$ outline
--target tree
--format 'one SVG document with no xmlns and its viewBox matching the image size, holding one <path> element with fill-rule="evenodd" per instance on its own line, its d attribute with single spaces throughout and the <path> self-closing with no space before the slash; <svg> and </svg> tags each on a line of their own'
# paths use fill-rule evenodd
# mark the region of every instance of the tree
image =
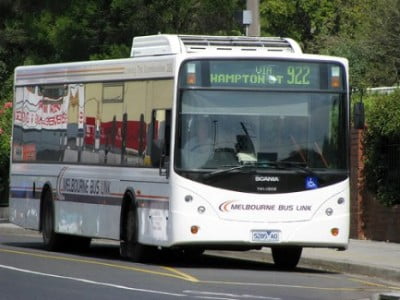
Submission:
<svg viewBox="0 0 400 300">
<path fill-rule="evenodd" d="M 260 9 L 262 24 L 262 31 L 264 35 L 270 35 L 292 37 L 300 42 L 305 52 L 342 56 L 349 59 L 351 84 L 360 89 L 371 86 L 392 85 L 398 82 L 400 63 L 400 50 L 398 46 L 400 42 L 400 2 L 396 0 L 375 1 L 371 0 L 320 0 L 265 0 L 260 2 Z"/>
<path fill-rule="evenodd" d="M 356 0 L 349 2 L 340 0 L 340 12 L 337 25 L 338 29 L 337 34 L 322 34 L 316 37 L 316 45 L 320 52 L 325 54 L 343 56 L 349 58 L 351 85 L 360 89 L 365 89 L 366 87 L 392 85 L 398 82 L 398 76 L 400 65 L 400 51 L 398 47 L 400 30 L 400 3 L 396 0 L 373 1 Z"/>
<path fill-rule="evenodd" d="M 373 70 L 369 77 L 372 86 L 387 85 L 392 85 L 399 82 L 400 58 L 400 2 L 396 0 L 375 1 L 374 12 L 374 21 L 369 34 L 370 40 L 375 54 L 371 62 L 371 70 Z"/>
<path fill-rule="evenodd" d="M 338 10 L 340 0 L 310 0 L 306 1 L 298 0 L 265 0 L 260 2 L 260 12 L 262 35 L 275 36 L 290 37 L 301 43 L 305 51 L 313 50 L 311 51 L 319 51 L 313 44 L 316 37 L 321 34 L 330 35 L 336 32 L 339 13 Z"/>
<path fill-rule="evenodd" d="M 12 99 L 12 85 L 14 68 L 19 65 L 39 64 L 94 59 L 119 58 L 129 56 L 133 36 L 164 33 L 205 34 L 218 34 L 222 35 L 240 32 L 240 25 L 236 23 L 233 13 L 242 8 L 243 2 L 239 0 L 223 0 L 219 1 L 207 0 L 200 1 L 196 0 L 179 1 L 171 0 L 95 0 L 80 1 L 76 0 L 55 1 L 45 0 L 25 1 L 21 0 L 1 0 L 0 5 L 0 17 L 3 21 L 0 25 L 0 98 L 0 107 Z M 0 165 L 1 171 L 0 194 L 7 185 L 10 137 L 11 127 L 11 107 L 0 109 Z"/>
<path fill-rule="evenodd" d="M 11 100 L 13 72 L 16 66 L 23 65 L 85 60 L 128 57 L 134 36 L 164 33 L 229 35 L 243 34 L 243 26 L 235 21 L 235 13 L 242 10 L 245 4 L 244 0 L 179 0 L 66 0 L 62 1 L 40 0 L 1 0 L 0 5 L 0 64 L 0 100 L 4 102 Z M 396 0 L 269 0 L 260 0 L 260 18 L 262 35 L 291 37 L 299 41 L 306 52 L 341 56 L 349 58 L 351 84 L 360 89 L 372 86 L 398 84 L 400 63 L 400 1 Z"/>
<path fill-rule="evenodd" d="M 6 204 L 5 199 L 8 199 L 8 178 L 9 162 L 11 129 L 12 125 L 11 119 L 12 115 L 12 102 L 1 103 L 0 114 L 0 205 Z"/>
</svg>

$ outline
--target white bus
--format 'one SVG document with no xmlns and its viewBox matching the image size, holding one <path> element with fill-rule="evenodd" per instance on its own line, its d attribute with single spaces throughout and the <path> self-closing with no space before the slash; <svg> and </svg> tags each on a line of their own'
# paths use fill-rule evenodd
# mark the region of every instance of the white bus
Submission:
<svg viewBox="0 0 400 300">
<path fill-rule="evenodd" d="M 170 248 L 196 254 L 208 249 L 224 249 L 243 250 L 271 247 L 274 261 L 279 266 L 293 269 L 298 263 L 303 247 L 347 248 L 349 235 L 349 112 L 348 61 L 343 58 L 303 54 L 298 44 L 292 39 L 171 35 L 134 37 L 131 58 L 17 67 L 15 73 L 14 118 L 10 183 L 10 220 L 22 227 L 41 231 L 46 248 L 52 250 L 61 249 L 69 244 L 88 245 L 93 237 L 120 241 L 121 255 L 136 261 L 142 260 L 154 249 Z"/>
</svg>

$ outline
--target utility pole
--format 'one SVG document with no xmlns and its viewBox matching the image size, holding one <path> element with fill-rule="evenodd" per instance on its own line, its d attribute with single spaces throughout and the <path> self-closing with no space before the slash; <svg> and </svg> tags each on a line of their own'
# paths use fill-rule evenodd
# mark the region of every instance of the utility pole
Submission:
<svg viewBox="0 0 400 300">
<path fill-rule="evenodd" d="M 259 0 L 246 0 L 246 8 L 251 14 L 251 18 L 250 22 L 246 26 L 246 35 L 249 36 L 260 36 L 260 32 L 259 11 Z"/>
</svg>

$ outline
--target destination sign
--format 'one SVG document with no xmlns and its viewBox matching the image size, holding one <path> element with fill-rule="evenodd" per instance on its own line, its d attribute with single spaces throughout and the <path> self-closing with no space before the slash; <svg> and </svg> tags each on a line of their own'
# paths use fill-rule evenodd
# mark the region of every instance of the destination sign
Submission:
<svg viewBox="0 0 400 300">
<path fill-rule="evenodd" d="M 186 85 L 199 86 L 224 87 L 270 88 L 301 89 L 337 89 L 342 88 L 343 76 L 341 67 L 338 64 L 313 62 L 262 60 L 211 60 L 207 61 L 196 61 L 188 62 L 186 66 Z"/>
<path fill-rule="evenodd" d="M 316 75 L 317 71 L 308 65 L 289 65 L 282 68 L 282 66 L 270 65 L 257 65 L 249 69 L 249 68 L 241 70 L 217 70 L 210 73 L 210 79 L 211 85 L 238 85 L 242 86 L 251 85 L 263 85 L 261 86 L 272 85 L 281 86 L 283 85 L 288 86 L 292 85 L 299 86 L 305 86 L 316 85 L 318 78 Z"/>
</svg>

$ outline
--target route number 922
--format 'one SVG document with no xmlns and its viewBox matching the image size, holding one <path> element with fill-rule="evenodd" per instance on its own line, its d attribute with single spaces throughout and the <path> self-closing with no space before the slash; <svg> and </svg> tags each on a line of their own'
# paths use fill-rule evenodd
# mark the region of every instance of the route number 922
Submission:
<svg viewBox="0 0 400 300">
<path fill-rule="evenodd" d="M 310 83 L 310 75 L 311 71 L 309 66 L 288 66 L 287 69 L 287 83 L 291 85 L 309 85 Z"/>
</svg>

